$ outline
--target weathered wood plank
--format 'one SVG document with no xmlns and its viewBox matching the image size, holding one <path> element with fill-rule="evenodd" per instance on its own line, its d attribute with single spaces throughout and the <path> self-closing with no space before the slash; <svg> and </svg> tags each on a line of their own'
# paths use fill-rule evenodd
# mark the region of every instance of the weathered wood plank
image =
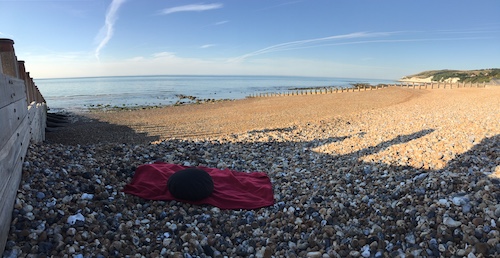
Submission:
<svg viewBox="0 0 500 258">
<path fill-rule="evenodd" d="M 5 193 L 0 201 L 0 204 L 2 208 L 0 211 L 0 256 L 5 248 L 5 246 L 8 236 L 12 219 L 12 213 L 17 193 L 18 188 L 22 177 L 22 162 L 18 162 L 15 167 L 13 167 L 15 171 L 19 171 L 19 173 L 15 173 L 12 177 L 8 178 L 8 187 L 5 191 Z"/>
<path fill-rule="evenodd" d="M 23 160 L 30 140 L 31 135 L 30 134 L 29 121 L 28 116 L 24 118 L 21 124 L 6 143 L 0 150 L 0 179 L 8 178 L 14 173 L 13 168 L 16 163 Z M 3 199 L 4 190 L 7 184 L 6 180 L 0 180 L 0 195 Z"/>
<path fill-rule="evenodd" d="M 26 95 L 24 81 L 14 78 L 9 77 L 2 74 L 0 74 L 0 109 L 8 105 L 21 99 L 26 98 Z"/>
<path fill-rule="evenodd" d="M 0 178 L 2 179 L 0 182 L 0 254 L 4 250 L 11 222 L 13 206 L 22 175 L 22 167 L 30 140 L 29 125 L 28 127 L 29 120 L 27 116 L 26 116 L 22 123 L 14 133 L 5 146 L 0 149 Z"/>
<path fill-rule="evenodd" d="M 8 139 L 10 138 L 13 133 L 19 126 L 24 118 L 27 117 L 28 109 L 27 111 L 26 103 L 25 99 L 20 99 L 13 103 L 0 109 L 0 126 L 1 130 L 0 137 L 0 146 L 3 146 Z"/>
<path fill-rule="evenodd" d="M 40 142 L 45 140 L 46 117 L 46 104 L 44 103 L 35 103 L 33 102 L 28 108 L 28 116 L 30 121 L 31 135 L 31 140 L 34 142 Z"/>
</svg>

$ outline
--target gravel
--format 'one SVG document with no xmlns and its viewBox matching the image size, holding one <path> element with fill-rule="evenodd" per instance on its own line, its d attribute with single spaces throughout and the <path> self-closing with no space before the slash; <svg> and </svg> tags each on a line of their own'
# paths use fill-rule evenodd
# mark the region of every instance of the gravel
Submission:
<svg viewBox="0 0 500 258">
<path fill-rule="evenodd" d="M 5 257 L 341 257 L 489 257 L 500 255 L 500 180 L 500 88 L 428 90 L 389 89 L 384 93 L 395 96 L 372 105 L 361 105 L 352 98 L 365 98 L 374 92 L 345 93 L 336 105 L 317 101 L 326 96 L 307 96 L 315 99 L 316 112 L 295 110 L 297 116 L 266 116 L 252 125 L 248 117 L 235 118 L 239 110 L 251 110 L 253 101 L 229 102 L 236 115 L 220 115 L 218 122 L 207 122 L 204 133 L 193 134 L 191 130 L 168 137 L 169 124 L 153 124 L 151 132 L 123 118 L 121 124 L 94 115 L 90 121 L 85 115 L 76 122 L 48 134 L 46 143 L 30 145 L 23 171 L 23 177 L 15 204 Z M 124 194 L 121 190 L 131 179 L 137 166 L 159 160 L 183 165 L 228 168 L 241 171 L 262 171 L 268 174 L 274 186 L 275 205 L 255 210 L 223 210 L 210 206 L 198 206 L 172 201 L 150 201 Z M 241 126 L 231 132 L 222 130 L 210 135 L 211 127 L 227 121 Z M 297 106 L 292 97 L 274 97 L 274 103 L 282 102 Z M 204 107 L 211 118 L 222 104 Z M 93 139 L 84 129 L 93 127 L 100 129 L 91 133 L 102 135 Z M 177 124 L 179 128 L 188 128 L 192 121 L 186 121 L 186 125 Z M 334 112 L 341 108 L 351 111 L 343 113 Z M 128 116 L 137 116 L 139 111 L 131 111 Z M 110 133 L 116 126 L 124 130 Z M 113 114 L 115 118 L 129 111 Z"/>
</svg>

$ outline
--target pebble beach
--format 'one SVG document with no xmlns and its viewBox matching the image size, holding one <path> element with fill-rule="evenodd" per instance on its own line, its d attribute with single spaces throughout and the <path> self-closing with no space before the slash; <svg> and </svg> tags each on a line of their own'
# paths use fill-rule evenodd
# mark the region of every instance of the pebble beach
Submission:
<svg viewBox="0 0 500 258">
<path fill-rule="evenodd" d="M 17 195 L 4 257 L 295 257 L 500 257 L 500 86 L 483 88 L 419 89 L 392 87 L 369 91 L 315 95 L 268 97 L 151 109 L 72 114 L 67 125 L 48 132 L 44 143 L 31 145 L 24 163 L 22 181 Z M 243 172 L 266 172 L 273 185 L 275 205 L 254 210 L 224 210 L 211 206 L 201 206 L 172 201 L 151 201 L 122 193 L 123 187 L 130 182 L 138 166 L 157 161 L 193 166 L 227 168 Z"/>
</svg>

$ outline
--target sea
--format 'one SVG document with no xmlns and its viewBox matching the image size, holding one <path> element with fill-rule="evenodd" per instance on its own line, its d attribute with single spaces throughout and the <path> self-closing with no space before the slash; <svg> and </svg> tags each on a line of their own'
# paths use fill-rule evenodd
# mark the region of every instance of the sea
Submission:
<svg viewBox="0 0 500 258">
<path fill-rule="evenodd" d="M 44 97 L 50 110 L 54 112 L 64 111 L 75 112 L 84 112 L 94 109 L 121 108 L 131 108 L 135 107 L 172 105 L 190 99 L 182 98 L 188 96 L 202 101 L 206 100 L 241 99 L 268 93 L 281 93 L 303 89 L 319 87 L 336 87 L 347 88 L 356 83 L 368 83 L 372 85 L 394 83 L 394 80 L 319 77 L 285 76 L 185 76 L 164 75 L 160 76 L 123 76 L 101 77 L 34 79 L 35 83 Z"/>
</svg>

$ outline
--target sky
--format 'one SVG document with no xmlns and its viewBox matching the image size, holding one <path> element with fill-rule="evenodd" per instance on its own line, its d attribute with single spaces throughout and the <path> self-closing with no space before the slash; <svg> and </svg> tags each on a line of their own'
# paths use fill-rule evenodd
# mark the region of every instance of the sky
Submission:
<svg viewBox="0 0 500 258">
<path fill-rule="evenodd" d="M 32 78 L 52 78 L 139 75 L 278 75 L 389 79 L 394 79 L 428 70 L 449 69 L 467 70 L 472 69 L 500 68 L 500 1 L 495 0 L 289 0 L 50 0 L 0 0 L 0 38 L 9 38 L 15 41 L 14 46 L 18 60 L 24 60 Z"/>
</svg>

